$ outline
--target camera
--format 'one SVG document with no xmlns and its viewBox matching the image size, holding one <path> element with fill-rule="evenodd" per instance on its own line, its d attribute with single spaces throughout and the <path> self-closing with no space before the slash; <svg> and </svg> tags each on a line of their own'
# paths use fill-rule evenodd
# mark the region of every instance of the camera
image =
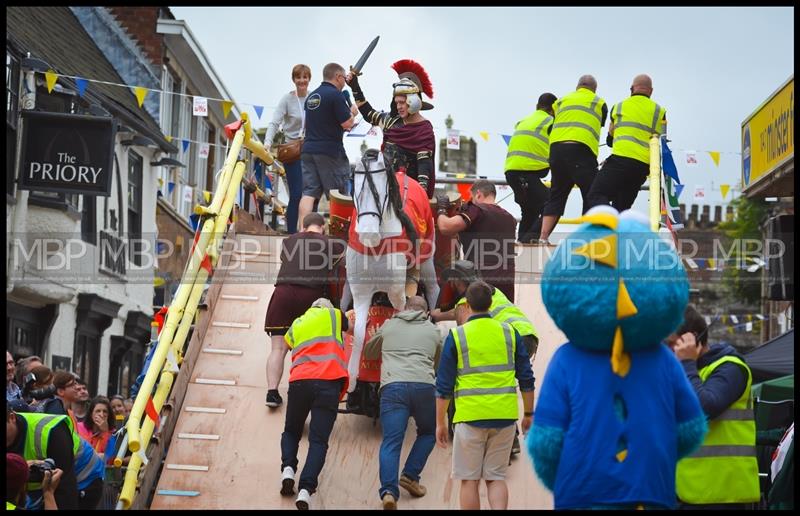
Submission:
<svg viewBox="0 0 800 516">
<path fill-rule="evenodd" d="M 50 398 L 54 396 L 56 392 L 55 385 L 51 384 L 39 389 L 33 389 L 33 386 L 37 380 L 37 379 L 34 373 L 30 373 L 25 376 L 23 381 L 24 385 L 22 392 L 22 396 L 27 399 L 31 399 L 40 400 Z"/>
<path fill-rule="evenodd" d="M 43 462 L 31 464 L 29 468 L 29 478 L 28 482 L 33 483 L 41 483 L 44 479 L 44 475 L 45 471 L 54 471 L 56 467 L 54 460 L 50 458 L 46 458 Z"/>
</svg>

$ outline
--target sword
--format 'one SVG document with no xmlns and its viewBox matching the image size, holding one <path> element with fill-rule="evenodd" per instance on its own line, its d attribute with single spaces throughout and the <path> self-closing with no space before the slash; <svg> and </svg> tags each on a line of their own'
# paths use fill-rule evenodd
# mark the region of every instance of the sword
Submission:
<svg viewBox="0 0 800 516">
<path fill-rule="evenodd" d="M 361 75 L 361 71 L 364 65 L 370 56 L 377 44 L 380 36 L 376 36 L 368 46 L 356 63 L 356 64 L 350 67 L 350 71 L 356 76 Z"/>
</svg>

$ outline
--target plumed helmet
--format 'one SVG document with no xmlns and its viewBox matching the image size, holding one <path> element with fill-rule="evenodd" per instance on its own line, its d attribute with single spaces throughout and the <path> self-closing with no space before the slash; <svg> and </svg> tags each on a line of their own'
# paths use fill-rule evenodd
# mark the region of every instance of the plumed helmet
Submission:
<svg viewBox="0 0 800 516">
<path fill-rule="evenodd" d="M 409 107 L 409 112 L 415 113 L 421 110 L 428 110 L 433 109 L 433 105 L 427 102 L 422 99 L 422 93 L 432 100 L 433 96 L 433 90 L 431 82 L 427 73 L 421 65 L 415 61 L 408 59 L 403 59 L 392 64 L 392 68 L 398 73 L 399 81 L 393 85 L 393 95 L 407 95 Z M 419 101 L 418 103 L 414 97 L 418 97 Z"/>
<path fill-rule="evenodd" d="M 645 216 L 631 211 L 620 213 L 608 206 L 597 206 L 581 217 L 583 223 L 561 243 L 545 266 L 542 279 L 542 298 L 549 315 L 573 345 L 589 350 L 611 351 L 612 370 L 621 376 L 626 375 L 631 363 L 627 352 L 657 347 L 681 323 L 689 292 L 688 279 L 680 258 L 669 242 L 650 230 Z"/>
</svg>

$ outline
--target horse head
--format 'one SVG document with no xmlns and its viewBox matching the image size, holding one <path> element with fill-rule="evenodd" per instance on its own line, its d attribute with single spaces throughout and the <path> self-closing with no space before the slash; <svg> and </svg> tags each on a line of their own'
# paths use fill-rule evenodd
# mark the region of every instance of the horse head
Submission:
<svg viewBox="0 0 800 516">
<path fill-rule="evenodd" d="M 353 189 L 353 198 L 356 211 L 355 230 L 359 240 L 365 247 L 377 247 L 382 239 L 400 235 L 402 231 L 402 226 L 394 205 L 391 201 L 390 183 L 397 184 L 394 176 L 388 173 L 384 163 L 382 154 L 374 149 L 368 149 L 356 165 L 354 172 Z"/>
</svg>

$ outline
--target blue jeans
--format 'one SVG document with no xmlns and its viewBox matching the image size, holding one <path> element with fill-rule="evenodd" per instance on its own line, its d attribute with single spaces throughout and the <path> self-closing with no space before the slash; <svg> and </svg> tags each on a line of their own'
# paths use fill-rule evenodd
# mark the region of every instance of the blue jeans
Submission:
<svg viewBox="0 0 800 516">
<path fill-rule="evenodd" d="M 417 428 L 417 437 L 408 456 L 402 474 L 413 480 L 419 481 L 420 475 L 435 444 L 435 413 L 435 387 L 431 384 L 412 382 L 396 382 L 388 384 L 381 389 L 380 398 L 380 414 L 383 436 L 379 454 L 379 470 L 381 485 L 378 496 L 382 497 L 387 491 L 399 500 L 399 483 L 398 472 L 402 445 L 410 416 L 414 418 Z"/>
<path fill-rule="evenodd" d="M 293 234 L 297 231 L 298 223 L 298 217 L 299 203 L 302 196 L 303 184 L 303 180 L 301 160 L 299 159 L 291 163 L 285 165 L 286 179 L 289 192 L 289 200 L 286 213 L 287 233 Z"/>
<path fill-rule="evenodd" d="M 318 477 L 324 465 L 328 448 L 328 442 L 338 411 L 339 397 L 344 380 L 309 380 L 290 381 L 288 390 L 285 427 L 281 437 L 281 470 L 289 465 L 296 472 L 298 468 L 297 452 L 306 419 L 311 412 L 308 436 L 309 444 L 307 456 L 298 485 L 298 489 L 306 489 L 313 495 L 318 485 Z"/>
</svg>

